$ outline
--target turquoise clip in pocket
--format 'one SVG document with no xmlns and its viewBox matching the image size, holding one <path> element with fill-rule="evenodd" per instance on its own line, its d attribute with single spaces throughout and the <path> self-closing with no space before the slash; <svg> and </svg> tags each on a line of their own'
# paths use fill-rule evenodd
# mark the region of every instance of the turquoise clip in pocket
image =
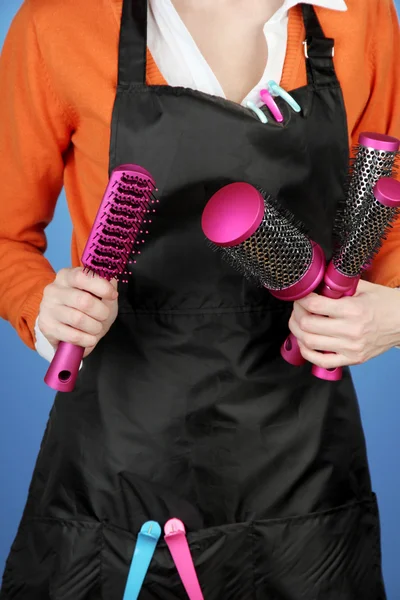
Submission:
<svg viewBox="0 0 400 600">
<path fill-rule="evenodd" d="M 260 121 L 264 124 L 268 123 L 268 119 L 266 116 L 256 104 L 251 101 L 246 101 L 246 106 L 258 117 Z"/>
<path fill-rule="evenodd" d="M 156 521 L 149 521 L 144 523 L 138 535 L 136 544 L 132 559 L 125 590 L 123 600 L 137 600 L 158 542 L 161 535 L 161 527 Z"/>
<path fill-rule="evenodd" d="M 301 112 L 301 107 L 290 94 L 286 91 L 274 81 L 270 80 L 267 85 L 268 90 L 272 96 L 279 96 L 297 113 Z"/>
</svg>

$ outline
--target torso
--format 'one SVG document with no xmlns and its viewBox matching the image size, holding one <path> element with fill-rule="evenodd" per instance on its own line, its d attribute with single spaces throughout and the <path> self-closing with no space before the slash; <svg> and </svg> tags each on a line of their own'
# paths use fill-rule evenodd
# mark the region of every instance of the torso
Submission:
<svg viewBox="0 0 400 600">
<path fill-rule="evenodd" d="M 268 21 L 282 4 L 282 0 L 224 0 L 217 2 L 213 0 L 205 0 L 201 2 L 194 2 L 190 0 L 173 0 L 173 4 L 193 38 L 221 85 L 227 98 L 240 103 L 259 81 L 265 68 L 268 55 L 268 51 L 263 31 L 264 24 Z"/>
</svg>

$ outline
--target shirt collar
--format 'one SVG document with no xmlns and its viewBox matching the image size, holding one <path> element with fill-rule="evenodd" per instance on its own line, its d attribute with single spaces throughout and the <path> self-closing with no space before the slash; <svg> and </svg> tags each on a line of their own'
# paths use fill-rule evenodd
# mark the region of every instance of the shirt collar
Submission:
<svg viewBox="0 0 400 600">
<path fill-rule="evenodd" d="M 323 8 L 340 11 L 347 11 L 347 6 L 345 0 L 284 0 L 283 4 L 273 16 L 269 22 L 273 22 L 281 20 L 287 13 L 290 9 L 299 4 L 303 3 L 321 7 Z"/>
</svg>

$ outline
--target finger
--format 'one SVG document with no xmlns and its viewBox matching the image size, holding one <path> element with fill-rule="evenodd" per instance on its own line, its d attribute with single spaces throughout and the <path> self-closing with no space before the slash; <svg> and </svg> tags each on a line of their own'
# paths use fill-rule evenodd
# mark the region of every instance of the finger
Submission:
<svg viewBox="0 0 400 600">
<path fill-rule="evenodd" d="M 351 349 L 347 350 L 344 346 L 343 341 L 339 338 L 330 337 L 317 335 L 306 333 L 300 331 L 296 336 L 297 340 L 305 347 L 309 350 L 312 350 L 318 352 L 325 352 L 341 354 L 347 355 L 347 352 L 351 352 Z"/>
<path fill-rule="evenodd" d="M 92 346 L 85 348 L 85 352 L 84 353 L 83 358 L 85 358 L 94 350 L 95 346 Z"/>
<path fill-rule="evenodd" d="M 78 330 L 61 323 L 54 321 L 50 321 L 49 323 L 45 322 L 42 326 L 43 327 L 42 332 L 54 346 L 54 341 L 70 343 L 84 348 L 95 347 L 98 341 L 98 337 Z"/>
<path fill-rule="evenodd" d="M 54 308 L 53 316 L 54 320 L 65 325 L 67 325 L 82 332 L 87 333 L 91 335 L 98 336 L 103 332 L 103 323 L 95 319 L 80 311 L 70 307 L 61 305 Z"/>
<path fill-rule="evenodd" d="M 297 300 L 293 305 L 293 313 L 297 319 L 298 321 L 303 315 L 310 314 Z"/>
<path fill-rule="evenodd" d="M 118 294 L 114 284 L 92 273 L 85 272 L 82 268 L 77 268 L 75 269 L 69 269 L 60 272 L 60 283 L 66 287 L 73 287 L 90 293 L 102 299 L 113 300 L 117 298 Z"/>
<path fill-rule="evenodd" d="M 356 296 L 361 294 L 368 293 L 372 291 L 376 290 L 377 284 L 374 284 L 368 281 L 366 281 L 362 279 L 360 279 L 359 283 L 358 281 L 357 289 L 355 294 Z"/>
<path fill-rule="evenodd" d="M 105 322 L 108 318 L 110 314 L 110 309 L 102 300 L 87 292 L 74 288 L 64 288 L 58 298 L 57 304 L 65 306 L 78 311 L 100 322 Z M 56 306 L 52 309 L 56 311 Z"/>
<path fill-rule="evenodd" d="M 357 297 L 346 297 L 338 299 L 333 299 L 315 294 L 311 294 L 306 297 L 297 301 L 298 305 L 308 312 L 317 315 L 335 318 L 358 318 L 362 316 L 362 305 Z"/>
<path fill-rule="evenodd" d="M 298 341 L 306 350 L 310 350 L 316 352 L 325 352 L 339 354 L 345 357 L 346 360 L 345 365 L 351 365 L 360 364 L 372 357 L 368 351 L 368 347 L 365 342 L 365 339 L 360 338 L 354 339 L 342 337 L 331 337 L 312 334 L 301 330 L 297 322 L 294 319 L 289 321 L 289 327 L 291 331 L 295 336 Z"/>
<path fill-rule="evenodd" d="M 344 355 L 340 354 L 336 354 L 330 353 L 326 354 L 317 352 L 309 349 L 304 346 L 299 342 L 300 350 L 302 355 L 305 359 L 312 364 L 326 369 L 334 369 L 340 367 L 349 366 L 355 364 L 349 358 Z"/>
<path fill-rule="evenodd" d="M 353 330 L 358 330 L 356 326 L 353 323 L 341 318 L 334 318 L 316 315 L 305 312 L 298 317 L 295 313 L 295 319 L 299 327 L 303 332 L 328 337 L 345 339 L 354 337 Z"/>
<path fill-rule="evenodd" d="M 339 352 L 343 351 L 343 340 L 340 338 L 331 337 L 324 335 L 320 335 L 304 331 L 299 325 L 299 323 L 294 319 L 289 320 L 289 329 L 301 344 L 309 350 L 333 352 Z"/>
</svg>

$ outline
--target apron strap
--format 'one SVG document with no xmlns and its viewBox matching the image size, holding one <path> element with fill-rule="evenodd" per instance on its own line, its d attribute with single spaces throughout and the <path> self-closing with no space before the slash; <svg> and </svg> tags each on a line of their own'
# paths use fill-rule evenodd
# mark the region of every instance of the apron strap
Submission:
<svg viewBox="0 0 400 600">
<path fill-rule="evenodd" d="M 146 59 L 147 37 L 147 0 L 123 0 L 119 47 L 118 81 L 118 85 L 126 87 L 133 83 L 136 84 L 145 84 L 146 80 Z"/>
<path fill-rule="evenodd" d="M 302 11 L 306 34 L 306 38 L 304 42 L 304 51 L 306 59 L 307 76 L 309 85 L 324 86 L 335 84 L 339 85 L 334 66 L 334 39 L 326 37 L 320 24 L 313 5 L 307 4 L 302 4 Z"/>
</svg>

